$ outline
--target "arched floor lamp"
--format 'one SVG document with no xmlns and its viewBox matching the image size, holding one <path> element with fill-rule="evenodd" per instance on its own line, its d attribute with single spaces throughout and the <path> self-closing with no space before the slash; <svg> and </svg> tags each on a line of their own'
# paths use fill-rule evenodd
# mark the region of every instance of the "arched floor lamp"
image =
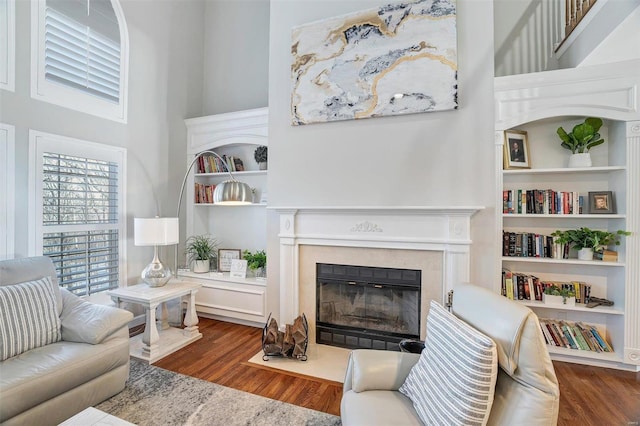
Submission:
<svg viewBox="0 0 640 426">
<path fill-rule="evenodd" d="M 183 179 L 179 195 L 176 217 L 179 218 L 180 211 L 184 190 L 188 176 L 194 165 L 203 154 L 210 154 L 218 158 L 223 163 L 230 178 L 216 185 L 213 195 L 213 200 L 214 204 L 235 206 L 252 204 L 253 195 L 250 186 L 247 184 L 236 180 L 232 173 L 230 168 L 225 159 L 215 152 L 210 150 L 205 150 L 195 155 L 194 159 L 190 163 Z M 178 252 L 179 246 L 176 245 L 174 261 L 175 260 L 176 278 L 178 274 Z"/>
</svg>

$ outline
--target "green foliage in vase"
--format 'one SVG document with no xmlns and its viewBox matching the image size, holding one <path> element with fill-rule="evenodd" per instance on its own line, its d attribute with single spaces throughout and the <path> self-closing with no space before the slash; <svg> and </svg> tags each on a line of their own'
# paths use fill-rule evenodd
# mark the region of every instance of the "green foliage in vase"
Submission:
<svg viewBox="0 0 640 426">
<path fill-rule="evenodd" d="M 562 141 L 561 146 L 572 151 L 573 154 L 580 153 L 587 153 L 592 148 L 604 143 L 604 139 L 601 138 L 598 132 L 604 123 L 601 118 L 590 117 L 585 119 L 584 123 L 579 124 L 575 126 L 569 134 L 561 127 L 557 128 L 557 133 Z"/>
<path fill-rule="evenodd" d="M 187 239 L 185 251 L 190 262 L 197 260 L 208 260 L 216 257 L 216 250 L 218 246 L 217 240 L 210 236 L 206 235 L 199 235 L 197 236 L 192 236 Z"/>
<path fill-rule="evenodd" d="M 243 259 L 247 260 L 247 265 L 249 269 L 253 270 L 266 267 L 266 260 L 267 260 L 265 251 L 263 250 L 253 253 L 247 250 L 243 250 Z"/>
<path fill-rule="evenodd" d="M 597 230 L 592 230 L 583 226 L 582 228 L 562 231 L 558 230 L 554 231 L 551 235 L 557 238 L 556 243 L 563 244 L 568 244 L 578 250 L 585 248 L 591 248 L 595 252 L 603 251 L 607 246 L 614 245 L 620 245 L 620 237 L 631 235 L 629 231 L 620 230 L 613 232 Z"/>
</svg>

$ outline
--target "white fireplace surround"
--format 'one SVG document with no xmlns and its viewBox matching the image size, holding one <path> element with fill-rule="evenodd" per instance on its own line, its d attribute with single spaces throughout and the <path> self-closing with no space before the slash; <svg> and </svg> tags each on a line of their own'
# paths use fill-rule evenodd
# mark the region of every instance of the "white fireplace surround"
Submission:
<svg viewBox="0 0 640 426">
<path fill-rule="evenodd" d="M 481 207 L 274 207 L 279 215 L 280 283 L 280 322 L 289 324 L 300 312 L 300 245 L 417 250 L 442 252 L 442 281 L 443 298 L 456 284 L 469 281 L 470 262 L 469 257 L 471 243 L 470 232 L 470 219 Z"/>
</svg>

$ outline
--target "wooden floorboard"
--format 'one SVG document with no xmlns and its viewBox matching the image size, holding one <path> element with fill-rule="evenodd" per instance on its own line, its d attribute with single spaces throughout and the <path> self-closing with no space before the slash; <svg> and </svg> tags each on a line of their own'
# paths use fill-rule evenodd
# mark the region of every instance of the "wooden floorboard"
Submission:
<svg viewBox="0 0 640 426">
<path fill-rule="evenodd" d="M 343 384 L 326 380 L 283 371 L 252 364 L 247 361 L 261 350 L 262 329 L 249 327 L 200 317 L 199 325 L 203 338 L 155 363 L 157 367 L 162 368 L 261 396 L 332 414 L 339 415 Z M 582 425 L 635 426 L 640 426 L 640 373 L 636 373 L 560 362 L 553 362 L 560 385 L 561 396 L 558 426 Z"/>
</svg>

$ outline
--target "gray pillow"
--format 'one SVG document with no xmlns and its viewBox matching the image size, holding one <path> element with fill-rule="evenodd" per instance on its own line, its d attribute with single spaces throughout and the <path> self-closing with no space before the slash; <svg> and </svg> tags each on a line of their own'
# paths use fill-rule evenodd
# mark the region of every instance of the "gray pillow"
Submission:
<svg viewBox="0 0 640 426">
<path fill-rule="evenodd" d="M 28 282 L 12 285 L 0 286 L 0 360 L 5 360 L 32 349 L 54 343 L 61 340 L 61 324 L 57 311 L 57 301 L 56 294 L 58 290 L 48 276 L 44 278 Z"/>
<path fill-rule="evenodd" d="M 427 425 L 443 424 L 450 425 L 483 425 L 487 423 L 493 401 L 498 370 L 496 345 L 492 340 L 450 313 L 439 304 L 432 300 L 427 321 L 427 335 L 424 349 L 419 360 L 414 366 L 399 391 L 411 399 L 420 419 Z"/>
</svg>

